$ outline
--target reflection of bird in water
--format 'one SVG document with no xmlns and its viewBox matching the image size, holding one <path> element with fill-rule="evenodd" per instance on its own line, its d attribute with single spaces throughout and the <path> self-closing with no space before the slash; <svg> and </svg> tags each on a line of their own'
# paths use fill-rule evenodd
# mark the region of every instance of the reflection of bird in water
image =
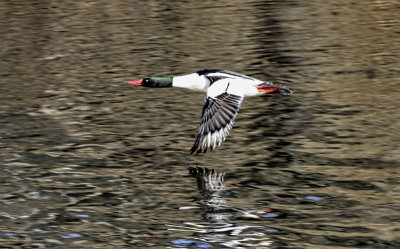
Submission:
<svg viewBox="0 0 400 249">
<path fill-rule="evenodd" d="M 206 152 L 209 148 L 212 150 L 223 142 L 231 129 L 235 118 L 241 106 L 245 96 L 254 96 L 275 93 L 283 95 L 290 95 L 292 91 L 285 87 L 256 79 L 243 75 L 225 70 L 209 69 L 205 69 L 194 73 L 182 76 L 168 77 L 153 77 L 145 78 L 135 81 L 127 81 L 127 83 L 146 87 L 179 87 L 202 91 L 207 91 L 202 113 L 202 118 L 196 140 L 190 151 L 192 153 Z"/>
<path fill-rule="evenodd" d="M 242 220 L 242 223 L 246 220 L 257 220 L 261 218 L 262 214 L 266 214 L 262 211 L 250 210 L 245 210 L 231 206 L 228 201 L 229 198 L 235 198 L 235 193 L 227 189 L 224 183 L 224 173 L 211 169 L 199 167 L 189 167 L 190 175 L 197 179 L 198 190 L 202 197 L 196 201 L 204 211 L 203 218 L 208 223 L 202 224 L 191 222 L 185 222 L 185 226 L 173 225 L 168 225 L 168 230 L 189 231 L 195 232 L 199 240 L 205 242 L 213 242 L 218 243 L 226 247 L 239 249 L 247 247 L 264 248 L 269 248 L 273 242 L 264 234 L 265 228 L 260 226 L 253 226 L 244 224 L 240 224 L 233 222 L 236 220 Z M 196 208 L 198 207 L 181 207 L 182 210 Z"/>
<path fill-rule="evenodd" d="M 260 218 L 257 215 L 251 214 L 241 210 L 231 207 L 226 199 L 235 197 L 234 192 L 226 190 L 226 187 L 224 183 L 224 179 L 225 173 L 222 173 L 215 170 L 201 167 L 190 167 L 189 170 L 191 175 L 197 179 L 198 189 L 202 196 L 203 197 L 197 201 L 204 207 L 207 208 L 206 217 L 207 221 L 215 223 L 221 223 L 230 222 L 230 219 L 235 218 L 245 218 L 256 219 Z"/>
</svg>

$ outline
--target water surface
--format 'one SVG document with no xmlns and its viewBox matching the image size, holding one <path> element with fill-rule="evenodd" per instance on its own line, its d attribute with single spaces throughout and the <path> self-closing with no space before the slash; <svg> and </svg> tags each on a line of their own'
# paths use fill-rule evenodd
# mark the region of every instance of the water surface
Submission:
<svg viewBox="0 0 400 249">
<path fill-rule="evenodd" d="M 0 244 L 2 248 L 305 248 L 328 249 L 351 248 L 400 248 L 399 129 L 400 36 L 399 1 L 217 1 L 117 1 L 45 1 L 23 2 L 4 1 L 0 3 L 0 131 Z M 216 151 L 194 157 L 187 153 L 195 139 L 203 103 L 203 93 L 177 89 L 146 89 L 123 84 L 124 80 L 135 80 L 147 76 L 169 76 L 187 74 L 204 68 L 222 68 L 288 86 L 295 91 L 293 96 L 271 96 L 245 99 L 230 136 Z"/>
</svg>

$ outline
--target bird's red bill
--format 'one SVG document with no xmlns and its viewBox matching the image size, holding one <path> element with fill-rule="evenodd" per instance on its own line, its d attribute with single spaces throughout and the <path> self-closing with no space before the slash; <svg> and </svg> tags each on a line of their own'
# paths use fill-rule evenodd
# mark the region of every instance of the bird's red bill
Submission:
<svg viewBox="0 0 400 249">
<path fill-rule="evenodd" d="M 128 81 L 125 83 L 136 85 L 142 86 L 143 84 L 142 85 L 143 79 L 139 79 L 141 80 L 133 81 Z"/>
<path fill-rule="evenodd" d="M 278 87 L 269 87 L 267 88 L 257 87 L 258 91 L 262 93 L 270 93 L 278 91 L 278 90 L 282 88 Z"/>
</svg>

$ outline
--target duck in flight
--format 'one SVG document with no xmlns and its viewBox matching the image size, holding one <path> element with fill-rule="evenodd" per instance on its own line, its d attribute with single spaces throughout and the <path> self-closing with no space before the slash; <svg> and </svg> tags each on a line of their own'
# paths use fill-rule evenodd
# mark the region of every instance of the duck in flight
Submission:
<svg viewBox="0 0 400 249">
<path fill-rule="evenodd" d="M 146 87 L 158 88 L 163 87 L 177 87 L 190 89 L 200 91 L 206 91 L 206 95 L 202 113 L 202 117 L 196 141 L 190 150 L 191 154 L 205 153 L 209 149 L 213 150 L 223 142 L 230 131 L 245 96 L 255 96 L 276 93 L 274 94 L 289 95 L 293 92 L 285 87 L 260 80 L 230 71 L 214 69 L 204 69 L 191 74 L 181 76 L 169 77 L 153 77 L 145 78 L 135 81 L 128 81 L 125 83 Z"/>
</svg>

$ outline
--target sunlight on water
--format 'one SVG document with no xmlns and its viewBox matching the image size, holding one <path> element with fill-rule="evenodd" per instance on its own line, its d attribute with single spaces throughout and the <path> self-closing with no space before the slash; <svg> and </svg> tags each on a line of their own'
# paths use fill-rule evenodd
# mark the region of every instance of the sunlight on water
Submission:
<svg viewBox="0 0 400 249">
<path fill-rule="evenodd" d="M 399 17 L 400 3 L 393 0 L 369 1 L 195 1 L 115 1 L 44 1 L 26 2 L 1 1 L 0 6 L 0 76 L 0 245 L 5 248 L 303 248 L 311 249 L 360 248 L 400 248 L 399 229 L 400 196 L 399 105 L 400 59 Z M 187 74 L 205 68 L 222 68 L 290 87 L 295 93 L 290 96 L 265 96 L 245 99 L 231 133 L 220 148 L 204 155 L 193 156 L 187 153 L 195 140 L 204 98 L 203 93 L 174 89 L 148 89 L 122 83 L 150 76 L 171 76 Z"/>
</svg>

